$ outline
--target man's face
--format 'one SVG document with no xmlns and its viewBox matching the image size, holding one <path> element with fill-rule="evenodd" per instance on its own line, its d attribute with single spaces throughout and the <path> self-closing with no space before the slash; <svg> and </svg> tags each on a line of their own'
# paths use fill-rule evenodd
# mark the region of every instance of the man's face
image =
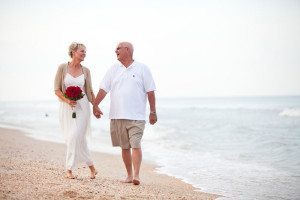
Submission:
<svg viewBox="0 0 300 200">
<path fill-rule="evenodd" d="M 115 52 L 117 56 L 117 59 L 120 61 L 124 59 L 125 58 L 127 54 L 128 48 L 123 46 L 120 44 L 116 47 Z"/>
</svg>

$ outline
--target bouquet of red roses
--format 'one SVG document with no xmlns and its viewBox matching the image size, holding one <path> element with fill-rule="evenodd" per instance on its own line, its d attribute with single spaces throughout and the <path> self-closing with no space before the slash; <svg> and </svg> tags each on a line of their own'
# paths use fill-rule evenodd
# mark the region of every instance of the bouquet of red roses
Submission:
<svg viewBox="0 0 300 200">
<path fill-rule="evenodd" d="M 67 87 L 65 92 L 64 95 L 66 98 L 71 100 L 76 101 L 82 98 L 83 98 L 84 95 L 83 92 L 80 87 L 76 86 L 70 86 L 68 87 Z M 76 118 L 76 113 L 75 110 L 72 114 L 72 118 Z"/>
</svg>

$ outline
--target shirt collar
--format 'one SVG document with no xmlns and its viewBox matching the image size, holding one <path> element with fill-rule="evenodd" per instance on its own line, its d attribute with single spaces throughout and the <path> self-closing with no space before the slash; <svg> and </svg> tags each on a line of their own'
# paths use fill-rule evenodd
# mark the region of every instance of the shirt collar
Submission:
<svg viewBox="0 0 300 200">
<path fill-rule="evenodd" d="M 131 65 L 126 68 L 119 60 L 119 67 L 123 67 L 122 68 L 124 67 L 126 69 L 130 69 L 135 67 L 136 61 L 134 60 L 131 64 Z"/>
</svg>

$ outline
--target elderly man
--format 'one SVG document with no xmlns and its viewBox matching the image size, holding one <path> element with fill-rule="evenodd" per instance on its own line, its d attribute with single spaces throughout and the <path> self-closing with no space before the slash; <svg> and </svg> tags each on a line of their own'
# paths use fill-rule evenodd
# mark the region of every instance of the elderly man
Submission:
<svg viewBox="0 0 300 200">
<path fill-rule="evenodd" d="M 142 158 L 141 141 L 145 127 L 146 111 L 146 103 L 148 98 L 150 108 L 149 121 L 153 126 L 157 121 L 157 117 L 155 103 L 155 84 L 150 71 L 147 66 L 133 59 L 133 45 L 128 42 L 122 42 L 117 45 L 115 52 L 120 63 L 114 64 L 107 72 L 100 85 L 100 89 L 95 100 L 93 109 L 95 116 L 99 118 L 102 113 L 98 106 L 100 102 L 104 99 L 107 93 L 110 92 L 110 112 L 109 116 L 111 120 L 110 125 L 111 138 L 113 146 L 120 146 L 122 150 L 122 156 L 127 172 L 127 177 L 124 182 L 127 183 L 132 183 L 135 185 L 140 185 L 140 179 L 139 174 Z"/>
</svg>

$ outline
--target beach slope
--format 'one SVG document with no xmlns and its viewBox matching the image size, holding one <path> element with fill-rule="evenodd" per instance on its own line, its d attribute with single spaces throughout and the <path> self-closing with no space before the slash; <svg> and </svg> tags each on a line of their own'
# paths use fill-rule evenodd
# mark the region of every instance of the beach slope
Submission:
<svg viewBox="0 0 300 200">
<path fill-rule="evenodd" d="M 74 174 L 78 175 L 78 179 L 72 180 L 63 178 L 65 174 L 64 170 L 65 154 L 66 149 L 65 145 L 32 139 L 19 131 L 15 130 L 0 128 L 0 199 L 103 199 L 198 199 L 215 199 L 219 196 L 196 191 L 194 187 L 175 178 L 156 173 L 154 167 L 149 164 L 143 163 L 141 170 L 141 185 L 137 186 L 130 184 L 125 184 L 120 182 L 125 176 L 125 170 L 120 156 L 111 155 L 94 152 L 92 154 L 96 167 L 99 172 L 95 180 L 89 178 L 89 169 L 82 167 L 74 171 Z"/>
</svg>

